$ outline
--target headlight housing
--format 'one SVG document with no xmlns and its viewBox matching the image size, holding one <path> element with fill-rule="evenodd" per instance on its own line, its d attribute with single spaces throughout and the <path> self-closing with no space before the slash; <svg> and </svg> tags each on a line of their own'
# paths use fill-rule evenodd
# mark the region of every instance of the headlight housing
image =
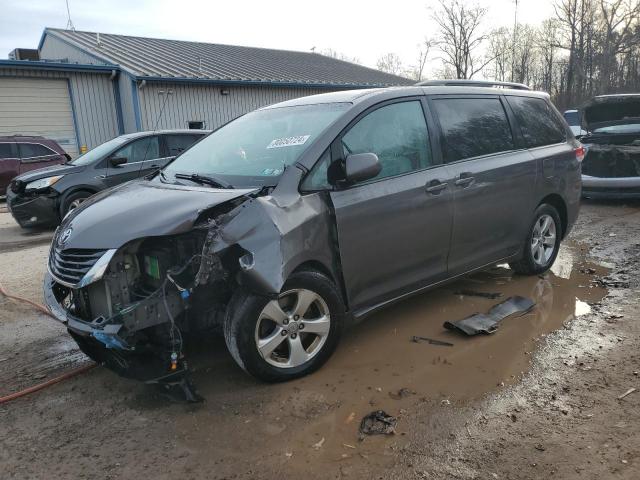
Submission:
<svg viewBox="0 0 640 480">
<path fill-rule="evenodd" d="M 62 175 L 56 176 L 48 177 L 31 182 L 26 185 L 25 191 L 32 191 L 41 190 L 50 187 L 60 180 L 64 176 Z"/>
</svg>

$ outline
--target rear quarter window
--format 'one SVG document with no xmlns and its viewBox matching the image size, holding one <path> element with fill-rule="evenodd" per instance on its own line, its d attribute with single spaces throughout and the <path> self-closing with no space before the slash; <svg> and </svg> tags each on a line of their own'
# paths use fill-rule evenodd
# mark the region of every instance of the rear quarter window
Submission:
<svg viewBox="0 0 640 480">
<path fill-rule="evenodd" d="M 547 102 L 540 98 L 509 96 L 508 101 L 513 111 L 522 133 L 526 146 L 530 148 L 561 143 L 566 142 L 566 129 L 563 123 Z"/>
<path fill-rule="evenodd" d="M 445 161 L 449 162 L 511 150 L 515 148 L 512 132 L 500 99 L 496 98 L 454 98 L 434 99 L 433 104 L 435 113 L 441 126 L 442 136 L 442 149 Z"/>
<path fill-rule="evenodd" d="M 0 143 L 0 159 L 4 159 L 15 158 L 15 154 L 13 152 L 12 144 L 10 143 Z"/>
</svg>

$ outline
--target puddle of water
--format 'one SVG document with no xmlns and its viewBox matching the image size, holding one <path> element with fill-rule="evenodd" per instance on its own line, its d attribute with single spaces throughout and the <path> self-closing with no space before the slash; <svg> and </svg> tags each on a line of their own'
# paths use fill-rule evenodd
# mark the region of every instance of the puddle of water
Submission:
<svg viewBox="0 0 640 480">
<path fill-rule="evenodd" d="M 393 415 L 414 407 L 422 400 L 428 402 L 457 402 L 478 398 L 502 384 L 512 383 L 527 369 L 538 338 L 559 328 L 575 317 L 590 312 L 589 303 L 601 301 L 607 291 L 591 283 L 595 275 L 606 274 L 605 268 L 584 261 L 577 246 L 565 245 L 552 271 L 541 277 L 514 276 L 511 270 L 500 266 L 397 304 L 374 315 L 347 332 L 333 357 L 317 373 L 293 382 L 277 385 L 258 384 L 240 374 L 225 360 L 222 365 L 223 375 L 197 373 L 194 378 L 209 406 L 243 395 L 243 400 L 234 405 L 240 416 L 231 429 L 222 418 L 216 429 L 230 428 L 229 435 L 242 440 L 235 446 L 250 451 L 255 441 L 256 452 L 264 454 L 264 436 L 271 438 L 284 451 L 296 450 L 298 459 L 287 464 L 308 468 L 311 463 L 355 457 L 355 451 L 343 444 L 356 446 L 358 454 L 374 454 L 385 441 L 384 437 L 371 437 L 359 444 L 357 440 L 357 428 L 361 417 L 374 410 L 382 409 Z M 536 302 L 535 310 L 523 316 L 505 319 L 495 334 L 466 337 L 442 328 L 443 321 L 461 319 L 477 312 L 485 312 L 492 306 L 513 295 L 528 296 Z M 497 300 L 453 294 L 461 290 L 500 292 L 504 295 Z M 410 342 L 414 334 L 454 343 L 453 347 Z M 414 393 L 398 400 L 389 395 L 404 387 Z M 310 448 L 322 438 L 326 438 L 319 452 Z M 215 448 L 231 449 L 229 442 L 221 442 Z M 402 419 L 398 429 L 402 431 Z"/>
</svg>

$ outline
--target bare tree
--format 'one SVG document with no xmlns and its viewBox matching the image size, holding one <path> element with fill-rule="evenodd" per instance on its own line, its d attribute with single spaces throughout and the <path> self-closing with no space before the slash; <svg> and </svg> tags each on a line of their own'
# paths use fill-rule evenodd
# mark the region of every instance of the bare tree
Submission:
<svg viewBox="0 0 640 480">
<path fill-rule="evenodd" d="M 425 67 L 430 53 L 435 44 L 435 40 L 427 38 L 422 44 L 418 45 L 418 53 L 415 64 L 410 66 L 405 70 L 404 75 L 408 78 L 412 79 L 418 82 L 423 80 Z"/>
<path fill-rule="evenodd" d="M 383 55 L 378 58 L 376 66 L 378 70 L 396 75 L 400 75 L 403 70 L 403 65 L 400 57 L 396 54 L 391 52 Z"/>
<path fill-rule="evenodd" d="M 353 57 L 345 54 L 341 52 L 335 50 L 331 48 L 328 48 L 321 51 L 320 50 L 320 54 L 336 59 L 352 63 L 359 64 L 361 63 L 358 57 Z"/>
<path fill-rule="evenodd" d="M 433 18 L 438 26 L 437 44 L 442 53 L 442 60 L 445 66 L 451 67 L 457 79 L 466 79 L 471 78 L 485 67 L 492 60 L 490 59 L 482 63 L 480 52 L 482 44 L 487 37 L 481 32 L 481 24 L 488 10 L 476 4 L 470 6 L 461 0 L 439 0 L 440 6 L 433 14 Z"/>
</svg>

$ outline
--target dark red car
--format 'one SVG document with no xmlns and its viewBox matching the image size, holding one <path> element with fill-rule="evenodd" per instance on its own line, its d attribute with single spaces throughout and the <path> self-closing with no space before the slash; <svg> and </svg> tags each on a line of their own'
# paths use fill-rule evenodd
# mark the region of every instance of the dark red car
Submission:
<svg viewBox="0 0 640 480">
<path fill-rule="evenodd" d="M 19 175 L 28 171 L 65 163 L 71 158 L 60 146 L 57 142 L 40 136 L 0 136 L 0 196 L 4 196 L 9 185 L 12 179 Z"/>
</svg>

